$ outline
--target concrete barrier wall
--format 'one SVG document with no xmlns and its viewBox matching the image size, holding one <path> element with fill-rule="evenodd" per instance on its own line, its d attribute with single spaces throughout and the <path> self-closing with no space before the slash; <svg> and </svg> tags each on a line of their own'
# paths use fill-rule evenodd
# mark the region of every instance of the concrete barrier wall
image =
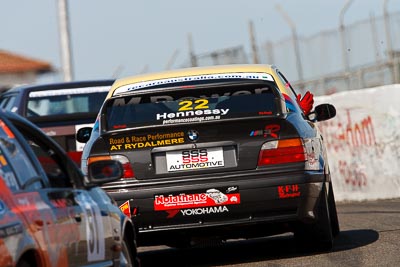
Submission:
<svg viewBox="0 0 400 267">
<path fill-rule="evenodd" d="M 400 84 L 337 93 L 332 95 L 316 97 L 315 104 L 324 103 L 333 104 L 337 110 L 336 117 L 328 121 L 318 123 L 327 147 L 335 194 L 337 201 L 370 200 L 394 198 L 400 198 Z"/>
</svg>

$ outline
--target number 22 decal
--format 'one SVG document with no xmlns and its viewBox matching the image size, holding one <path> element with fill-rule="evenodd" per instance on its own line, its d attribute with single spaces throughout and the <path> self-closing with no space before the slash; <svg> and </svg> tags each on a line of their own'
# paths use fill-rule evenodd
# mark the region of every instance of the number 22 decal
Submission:
<svg viewBox="0 0 400 267">
<path fill-rule="evenodd" d="M 198 99 L 194 101 L 190 100 L 185 100 L 180 102 L 179 105 L 180 106 L 179 111 L 183 111 L 203 109 L 207 109 L 209 108 L 207 99 Z"/>
</svg>

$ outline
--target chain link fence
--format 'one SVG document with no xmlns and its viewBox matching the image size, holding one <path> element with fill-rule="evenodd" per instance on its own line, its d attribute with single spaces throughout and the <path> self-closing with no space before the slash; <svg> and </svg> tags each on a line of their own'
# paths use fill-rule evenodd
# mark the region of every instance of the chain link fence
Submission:
<svg viewBox="0 0 400 267">
<path fill-rule="evenodd" d="M 400 24 L 400 13 L 394 13 L 379 17 L 371 16 L 367 19 L 333 30 L 326 31 L 307 37 L 294 36 L 277 42 L 268 41 L 258 47 L 259 62 L 273 64 L 279 67 L 292 82 L 294 86 L 301 90 L 310 90 L 316 95 L 324 95 L 341 91 L 358 89 L 400 82 Z M 196 56 L 198 66 L 249 63 L 248 56 L 242 46 L 238 46 Z M 295 50 L 296 41 L 298 46 L 297 55 Z"/>
</svg>

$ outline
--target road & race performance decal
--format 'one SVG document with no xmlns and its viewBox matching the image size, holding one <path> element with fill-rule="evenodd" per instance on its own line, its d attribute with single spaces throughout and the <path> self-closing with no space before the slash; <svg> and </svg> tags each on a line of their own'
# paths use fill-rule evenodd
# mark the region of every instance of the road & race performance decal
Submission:
<svg viewBox="0 0 400 267">
<path fill-rule="evenodd" d="M 173 145 L 181 144 L 185 143 L 185 134 L 182 130 L 182 132 L 158 133 L 154 134 L 140 135 L 129 135 L 118 137 L 111 137 L 107 140 L 110 146 L 109 149 L 111 151 L 130 150 L 155 147 Z"/>
<path fill-rule="evenodd" d="M 154 195 L 154 211 L 164 211 L 168 213 L 167 218 L 173 218 L 179 213 L 183 216 L 189 216 L 215 214 L 229 212 L 229 210 L 227 206 L 240 204 L 240 197 L 239 188 L 235 186 L 224 188 L 211 188 L 203 192 L 198 192 L 162 195 Z"/>
</svg>

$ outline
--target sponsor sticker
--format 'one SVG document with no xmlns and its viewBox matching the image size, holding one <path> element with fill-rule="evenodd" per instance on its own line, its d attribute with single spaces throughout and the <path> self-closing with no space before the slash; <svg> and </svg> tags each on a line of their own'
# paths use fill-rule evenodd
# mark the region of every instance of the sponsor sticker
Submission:
<svg viewBox="0 0 400 267">
<path fill-rule="evenodd" d="M 213 115 L 223 116 L 228 114 L 229 110 L 230 109 L 206 109 L 202 110 L 197 110 L 182 111 L 167 113 L 165 112 L 156 114 L 156 120 L 163 120 L 179 118 L 187 118 L 191 117 L 208 115 L 215 116 Z"/>
<path fill-rule="evenodd" d="M 193 193 L 183 193 L 175 195 L 156 195 L 154 198 L 154 210 L 157 211 L 180 210 L 189 209 L 193 209 L 205 207 L 213 207 L 231 205 L 235 205 L 240 204 L 240 195 L 238 186 L 234 186 L 226 189 L 220 189 L 212 188 L 205 191 L 207 192 Z"/>
<path fill-rule="evenodd" d="M 299 185 L 297 184 L 292 184 L 294 185 L 290 185 L 278 186 L 278 195 L 280 199 L 291 198 L 300 197 L 301 194 Z"/>
<path fill-rule="evenodd" d="M 223 151 L 222 147 L 216 147 L 212 148 L 192 149 L 189 150 L 173 151 L 166 152 L 167 170 L 171 172 L 190 170 L 209 168 L 220 167 L 224 167 L 224 162 Z"/>
<path fill-rule="evenodd" d="M 205 207 L 192 209 L 188 209 L 180 210 L 180 212 L 182 215 L 183 216 L 193 216 L 198 215 L 215 214 L 229 212 L 229 208 L 228 210 L 227 206 L 217 206 L 215 207 Z"/>
<path fill-rule="evenodd" d="M 185 143 L 185 133 L 183 132 L 160 133 L 143 135 L 133 135 L 117 137 L 111 137 L 107 140 L 110 146 L 110 151 L 130 150 L 155 147 L 172 145 L 181 144 Z"/>
<path fill-rule="evenodd" d="M 180 101 L 178 105 L 180 106 L 177 112 L 164 113 L 160 113 L 156 114 L 156 120 L 162 120 L 164 124 L 178 123 L 217 120 L 224 116 L 228 114 L 229 110 L 228 108 L 224 109 L 212 108 L 209 105 L 209 99 L 197 99 L 195 100 L 184 100 Z"/>
<path fill-rule="evenodd" d="M 129 199 L 127 202 L 126 200 L 123 204 L 122 203 L 119 207 L 122 212 L 127 216 L 130 218 L 131 216 L 131 212 Z"/>
<path fill-rule="evenodd" d="M 195 81 L 214 80 L 237 79 L 246 79 L 259 80 L 274 81 L 272 75 L 265 73 L 249 73 L 243 72 L 245 73 L 225 73 L 217 74 L 201 75 L 187 76 L 172 78 L 161 79 L 143 82 L 139 82 L 119 87 L 114 91 L 113 96 L 123 93 L 129 92 L 134 90 L 146 88 L 148 87 L 164 85 L 176 83 L 191 82 Z"/>
<path fill-rule="evenodd" d="M 267 125 L 262 129 L 258 130 L 254 130 L 250 132 L 250 136 L 254 137 L 255 136 L 262 136 L 265 138 L 269 137 L 276 138 L 276 139 L 279 138 L 280 125 L 276 124 L 271 124 L 273 125 Z"/>
</svg>

